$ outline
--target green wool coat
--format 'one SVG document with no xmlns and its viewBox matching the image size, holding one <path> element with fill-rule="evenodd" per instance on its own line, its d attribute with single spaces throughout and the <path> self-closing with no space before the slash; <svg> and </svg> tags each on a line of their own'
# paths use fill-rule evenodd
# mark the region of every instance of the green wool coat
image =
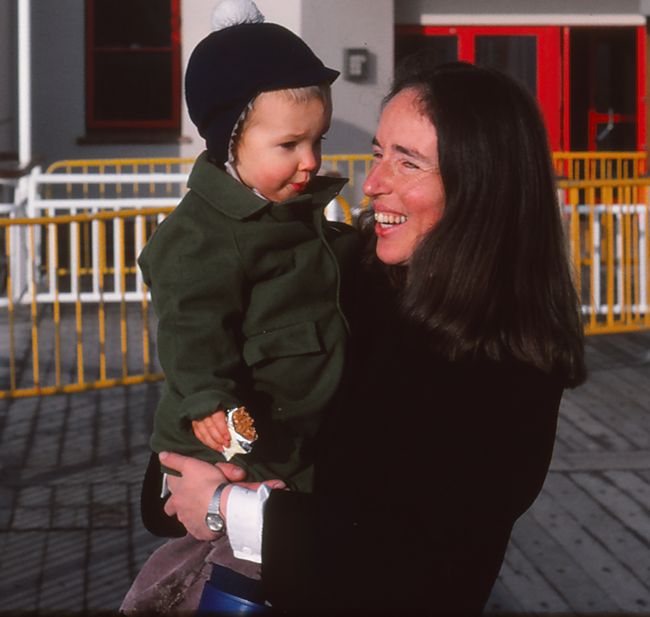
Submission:
<svg viewBox="0 0 650 617">
<path fill-rule="evenodd" d="M 311 443 L 326 408 L 336 390 L 342 374 L 348 327 L 341 305 L 342 273 L 353 272 L 359 244 L 351 227 L 326 221 L 322 211 L 341 189 L 346 180 L 316 176 L 310 185 L 310 192 L 280 203 L 273 203 L 258 196 L 207 160 L 205 153 L 198 158 L 188 180 L 189 192 L 158 228 L 137 260 L 151 292 L 158 323 L 158 356 L 167 380 L 156 412 L 151 445 L 154 451 L 173 451 L 212 462 L 223 460 L 220 454 L 204 446 L 192 433 L 191 420 L 205 417 L 216 411 L 244 404 L 254 418 L 259 437 L 251 453 L 232 460 L 248 469 L 250 479 L 283 478 L 292 488 L 311 489 Z"/>
</svg>

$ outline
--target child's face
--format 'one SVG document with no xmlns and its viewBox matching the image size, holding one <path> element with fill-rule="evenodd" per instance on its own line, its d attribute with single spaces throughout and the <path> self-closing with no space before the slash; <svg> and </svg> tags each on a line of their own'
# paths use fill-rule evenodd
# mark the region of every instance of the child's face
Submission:
<svg viewBox="0 0 650 617">
<path fill-rule="evenodd" d="M 235 168 L 244 184 L 259 191 L 267 199 L 277 202 L 293 197 L 302 192 L 309 181 L 318 171 L 321 161 L 321 141 L 329 127 L 331 114 L 322 101 L 315 97 L 302 102 L 296 102 L 283 92 L 267 92 L 259 95 L 255 102 L 236 149 Z"/>
</svg>

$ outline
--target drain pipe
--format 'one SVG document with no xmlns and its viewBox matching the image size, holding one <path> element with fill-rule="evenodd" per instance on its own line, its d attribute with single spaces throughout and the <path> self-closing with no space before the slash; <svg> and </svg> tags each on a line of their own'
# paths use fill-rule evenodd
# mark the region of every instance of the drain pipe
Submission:
<svg viewBox="0 0 650 617">
<path fill-rule="evenodd" d="M 31 37 L 30 0 L 18 0 L 18 13 L 17 17 L 18 25 L 18 151 L 19 165 L 22 169 L 32 162 L 32 149 L 31 86 Z"/>
</svg>

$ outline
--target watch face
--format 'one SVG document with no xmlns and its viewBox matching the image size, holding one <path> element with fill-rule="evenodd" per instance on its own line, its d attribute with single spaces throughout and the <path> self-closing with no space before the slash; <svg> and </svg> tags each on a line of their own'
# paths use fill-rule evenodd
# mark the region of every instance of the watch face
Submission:
<svg viewBox="0 0 650 617">
<path fill-rule="evenodd" d="M 215 513 L 208 513 L 206 516 L 206 522 L 209 529 L 214 532 L 221 532 L 224 528 L 224 521 L 220 515 Z"/>
</svg>

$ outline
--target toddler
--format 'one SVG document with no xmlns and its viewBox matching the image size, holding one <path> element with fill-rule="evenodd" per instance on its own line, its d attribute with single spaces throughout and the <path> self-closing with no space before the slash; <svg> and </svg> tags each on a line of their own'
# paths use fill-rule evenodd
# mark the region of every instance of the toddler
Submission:
<svg viewBox="0 0 650 617">
<path fill-rule="evenodd" d="M 225 412 L 244 405 L 253 417 L 259 438 L 248 455 L 236 455 L 234 462 L 246 469 L 250 480 L 281 478 L 291 488 L 310 491 L 312 475 L 311 444 L 326 408 L 338 386 L 342 372 L 348 326 L 340 305 L 341 273 L 356 254 L 356 236 L 348 226 L 327 222 L 322 211 L 343 187 L 345 180 L 316 176 L 321 160 L 321 145 L 331 120 L 330 86 L 339 73 L 326 67 L 300 38 L 279 25 L 256 21 L 231 25 L 209 34 L 193 51 L 186 70 L 185 91 L 190 116 L 206 143 L 206 151 L 198 157 L 188 180 L 189 192 L 153 235 L 138 259 L 159 320 L 157 339 L 159 358 L 166 377 L 163 394 L 156 411 L 151 445 L 154 452 L 174 451 L 212 462 L 224 460 L 220 453 L 230 442 Z"/>
</svg>

